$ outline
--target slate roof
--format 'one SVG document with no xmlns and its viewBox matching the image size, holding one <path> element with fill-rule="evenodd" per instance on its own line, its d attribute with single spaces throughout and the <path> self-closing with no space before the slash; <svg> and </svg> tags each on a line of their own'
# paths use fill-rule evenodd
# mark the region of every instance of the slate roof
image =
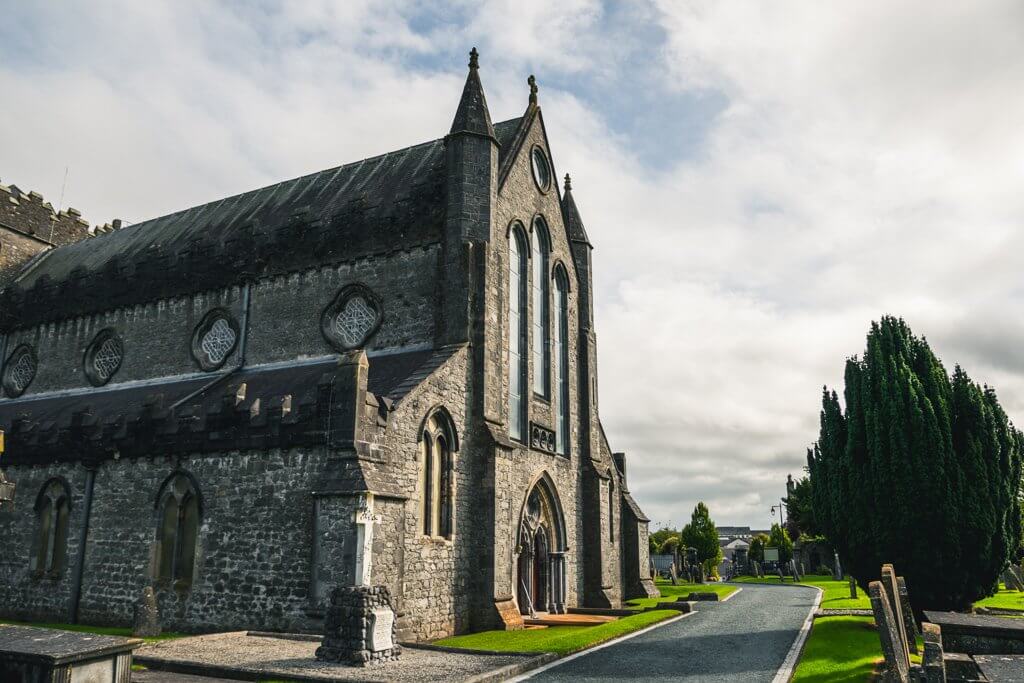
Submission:
<svg viewBox="0 0 1024 683">
<path fill-rule="evenodd" d="M 589 245 L 591 244 L 572 194 L 570 176 L 567 174 L 565 178 L 564 187 L 564 192 L 562 200 L 563 218 L 571 241 L 584 243 Z"/>
<path fill-rule="evenodd" d="M 623 492 L 623 498 L 626 503 L 639 522 L 650 522 L 649 518 L 644 513 L 630 493 L 626 492 Z"/>
<path fill-rule="evenodd" d="M 0 297 L 0 327 L 9 329 L 161 298 L 237 284 L 243 279 L 287 272 L 440 241 L 445 211 L 444 140 L 440 139 L 305 176 L 122 228 L 116 231 L 52 250 Z"/>
<path fill-rule="evenodd" d="M 287 447 L 326 442 L 331 415 L 341 407 L 332 387 L 338 371 L 336 358 L 318 362 L 241 369 L 198 395 L 193 394 L 217 379 L 218 375 L 203 375 L 157 383 L 131 384 L 81 392 L 60 392 L 0 401 L 0 428 L 6 431 L 7 445 L 4 464 L 111 457 L 114 450 L 129 457 L 178 452 L 205 452 L 252 448 Z M 396 403 L 454 353 L 458 347 L 436 349 L 370 357 L 367 391 Z M 291 396 L 289 413 L 284 413 L 285 398 Z M 239 388 L 245 384 L 244 397 L 239 400 Z M 258 399 L 258 411 L 252 408 Z"/>
<path fill-rule="evenodd" d="M 495 135 L 478 70 L 477 55 L 474 47 L 469 65 L 469 70 L 463 92 L 450 129 L 450 134 L 469 133 L 493 138 Z"/>
</svg>

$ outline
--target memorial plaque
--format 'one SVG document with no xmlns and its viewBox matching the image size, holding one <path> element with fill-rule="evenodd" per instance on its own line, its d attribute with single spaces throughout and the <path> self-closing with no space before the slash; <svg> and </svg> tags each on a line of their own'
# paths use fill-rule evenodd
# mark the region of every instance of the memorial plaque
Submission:
<svg viewBox="0 0 1024 683">
<path fill-rule="evenodd" d="M 388 607 L 379 607 L 371 610 L 368 617 L 366 640 L 368 649 L 375 652 L 389 649 L 394 646 L 392 635 L 394 620 L 394 612 Z"/>
</svg>

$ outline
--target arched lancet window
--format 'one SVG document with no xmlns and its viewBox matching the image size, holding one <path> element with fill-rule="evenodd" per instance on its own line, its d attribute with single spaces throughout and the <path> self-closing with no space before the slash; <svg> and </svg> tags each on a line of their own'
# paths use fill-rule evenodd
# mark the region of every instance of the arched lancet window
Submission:
<svg viewBox="0 0 1024 683">
<path fill-rule="evenodd" d="M 176 587 L 187 587 L 191 585 L 194 573 L 197 540 L 200 522 L 201 504 L 199 494 L 191 478 L 183 473 L 176 473 L 165 482 L 158 497 L 159 523 L 157 531 L 158 548 L 157 567 L 157 580 L 173 582 Z"/>
<path fill-rule="evenodd" d="M 527 370 L 526 342 L 528 334 L 527 317 L 528 248 L 522 226 L 517 224 L 512 230 L 509 241 L 509 364 L 509 437 L 522 441 L 525 437 L 527 413 L 526 403 L 527 393 L 526 384 Z"/>
<path fill-rule="evenodd" d="M 31 569 L 38 574 L 56 575 L 60 573 L 65 563 L 70 507 L 70 494 L 65 483 L 58 479 L 51 479 L 42 488 L 36 502 L 37 529 L 35 543 L 36 547 L 33 555 Z"/>
<path fill-rule="evenodd" d="M 569 415 L 568 364 L 568 280 L 564 269 L 560 267 L 555 271 L 554 322 L 554 332 L 553 341 L 555 378 L 554 383 L 557 414 L 556 419 L 556 452 L 563 455 L 568 454 Z"/>
<path fill-rule="evenodd" d="M 614 543 L 615 537 L 615 523 L 614 512 L 615 506 L 614 502 L 615 498 L 615 490 L 614 479 L 610 479 L 608 488 L 609 492 L 608 508 L 609 526 L 609 540 Z"/>
<path fill-rule="evenodd" d="M 533 389 L 534 393 L 545 398 L 550 398 L 551 383 L 550 374 L 550 327 L 549 304 L 550 298 L 549 261 L 550 245 L 547 227 L 543 218 L 539 216 L 534 219 L 532 248 L 533 270 L 533 343 L 532 351 L 533 365 Z"/>
<path fill-rule="evenodd" d="M 451 538 L 453 534 L 454 498 L 454 452 L 457 448 L 457 441 L 454 429 L 449 416 L 442 408 L 433 412 L 425 421 L 420 441 L 420 515 L 422 532 L 424 536 Z"/>
</svg>

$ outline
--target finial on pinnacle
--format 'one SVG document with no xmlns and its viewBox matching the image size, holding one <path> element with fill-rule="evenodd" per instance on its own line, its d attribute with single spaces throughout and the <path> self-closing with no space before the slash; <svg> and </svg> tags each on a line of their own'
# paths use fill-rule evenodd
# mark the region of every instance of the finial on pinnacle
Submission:
<svg viewBox="0 0 1024 683">
<path fill-rule="evenodd" d="M 536 81 L 535 76 L 531 74 L 527 80 L 530 88 L 529 103 L 535 105 L 537 104 L 537 98 L 538 86 L 536 85 Z"/>
<path fill-rule="evenodd" d="M 564 181 L 564 190 L 569 192 L 572 188 L 571 187 L 571 179 L 569 173 L 566 173 Z"/>
<path fill-rule="evenodd" d="M 470 60 L 468 66 L 472 69 L 479 69 L 479 61 L 478 63 L 479 54 L 476 47 L 473 47 L 470 52 Z"/>
</svg>

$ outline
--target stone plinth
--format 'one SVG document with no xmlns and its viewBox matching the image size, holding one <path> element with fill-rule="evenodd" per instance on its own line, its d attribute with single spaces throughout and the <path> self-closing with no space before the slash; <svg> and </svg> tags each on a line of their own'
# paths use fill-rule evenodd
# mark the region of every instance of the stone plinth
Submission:
<svg viewBox="0 0 1024 683">
<path fill-rule="evenodd" d="M 316 651 L 316 658 L 320 660 L 345 663 L 358 666 L 364 666 L 397 660 L 402 652 L 397 642 L 397 624 L 389 590 L 383 586 L 350 586 L 335 589 L 331 595 L 330 604 L 325 619 L 325 634 L 322 644 Z"/>
</svg>

